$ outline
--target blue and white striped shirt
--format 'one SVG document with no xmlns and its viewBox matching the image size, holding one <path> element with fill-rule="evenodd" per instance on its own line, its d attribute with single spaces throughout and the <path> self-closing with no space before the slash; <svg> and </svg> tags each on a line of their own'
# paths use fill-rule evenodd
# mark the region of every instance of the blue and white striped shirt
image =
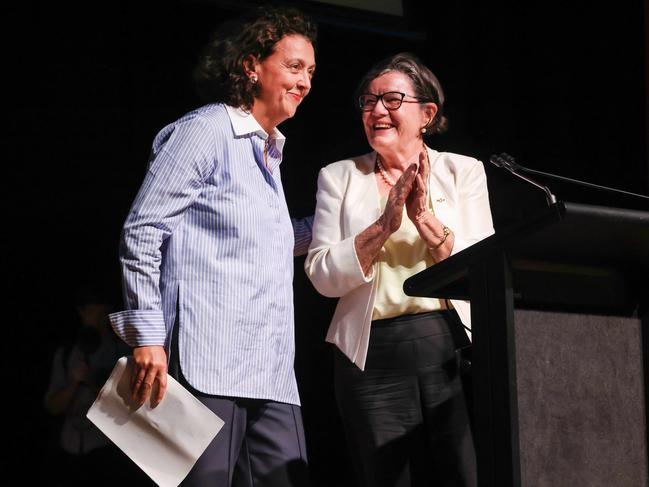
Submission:
<svg viewBox="0 0 649 487">
<path fill-rule="evenodd" d="M 194 388 L 207 394 L 272 400 L 294 404 L 300 404 L 294 372 L 293 255 L 304 254 L 310 241 L 311 220 L 290 221 L 279 171 L 284 138 L 276 128 L 269 136 L 251 115 L 223 104 L 210 104 L 190 113 L 161 130 L 154 140 L 149 169 L 124 225 L 120 249 L 126 310 L 110 315 L 114 331 L 131 346 L 165 345 L 169 351 L 173 327 L 177 322 L 179 358 L 183 375 Z M 263 153 L 267 142 L 267 163 Z"/>
</svg>

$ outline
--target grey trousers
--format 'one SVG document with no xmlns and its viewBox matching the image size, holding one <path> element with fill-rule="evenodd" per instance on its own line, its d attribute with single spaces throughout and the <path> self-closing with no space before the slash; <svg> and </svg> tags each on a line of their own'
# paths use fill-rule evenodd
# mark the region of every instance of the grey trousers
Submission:
<svg viewBox="0 0 649 487">
<path fill-rule="evenodd" d="M 299 406 L 272 401 L 208 395 L 194 389 L 184 379 L 177 360 L 178 354 L 172 350 L 169 373 L 226 423 L 198 460 L 182 484 L 185 487 L 304 487 L 308 485 L 307 457 L 301 411 Z"/>
<path fill-rule="evenodd" d="M 471 430 L 455 354 L 455 344 L 449 328 L 450 322 L 448 312 L 434 312 L 373 321 L 365 371 L 361 370 L 336 349 L 335 358 L 335 386 L 337 402 L 360 485 L 364 487 L 459 486 L 473 486 L 477 484 L 475 458 Z"/>
</svg>

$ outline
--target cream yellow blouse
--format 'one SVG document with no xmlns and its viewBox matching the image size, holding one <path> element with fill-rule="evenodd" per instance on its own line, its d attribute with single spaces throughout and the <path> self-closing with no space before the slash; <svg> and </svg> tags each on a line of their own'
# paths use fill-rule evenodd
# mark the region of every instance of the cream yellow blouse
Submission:
<svg viewBox="0 0 649 487">
<path fill-rule="evenodd" d="M 400 228 L 386 241 L 377 258 L 378 270 L 378 285 L 374 302 L 372 320 L 389 318 L 407 314 L 412 314 L 445 309 L 445 303 L 436 298 L 415 297 L 406 295 L 403 290 L 403 283 L 409 277 L 433 265 L 434 261 L 429 252 L 425 243 L 420 237 L 414 225 L 408 217 L 404 206 L 402 221 Z M 384 209 L 387 201 L 387 194 L 381 198 L 381 208 Z"/>
</svg>

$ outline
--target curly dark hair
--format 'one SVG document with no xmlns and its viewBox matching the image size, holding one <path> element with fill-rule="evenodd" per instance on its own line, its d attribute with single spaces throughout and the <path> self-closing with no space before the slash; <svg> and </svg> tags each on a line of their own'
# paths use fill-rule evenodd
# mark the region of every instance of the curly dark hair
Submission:
<svg viewBox="0 0 649 487">
<path fill-rule="evenodd" d="M 303 12 L 291 7 L 259 7 L 250 14 L 240 19 L 224 23 L 214 34 L 211 40 L 204 48 L 198 64 L 194 70 L 193 77 L 198 95 L 206 102 L 220 102 L 250 110 L 260 89 L 259 84 L 251 83 L 244 70 L 244 61 L 251 55 L 258 61 L 262 61 L 273 53 L 275 44 L 288 35 L 302 35 L 315 47 L 317 36 L 317 27 Z"/>
<path fill-rule="evenodd" d="M 418 57 L 413 54 L 405 52 L 390 56 L 376 63 L 362 78 L 355 92 L 355 101 L 361 95 L 365 93 L 370 83 L 375 79 L 389 72 L 394 71 L 402 73 L 409 77 L 412 82 L 416 97 L 425 102 L 431 102 L 437 104 L 438 110 L 435 116 L 426 127 L 427 131 L 425 136 L 444 133 L 448 127 L 448 119 L 443 113 L 445 96 L 441 84 L 436 76 L 421 61 Z"/>
</svg>

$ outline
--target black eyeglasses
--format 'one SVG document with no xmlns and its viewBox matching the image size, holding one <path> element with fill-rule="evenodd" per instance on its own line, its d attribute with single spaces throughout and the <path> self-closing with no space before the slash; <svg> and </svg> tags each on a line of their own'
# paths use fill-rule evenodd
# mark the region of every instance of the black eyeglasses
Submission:
<svg viewBox="0 0 649 487">
<path fill-rule="evenodd" d="M 378 95 L 369 93 L 360 95 L 358 99 L 359 107 L 362 111 L 372 111 L 380 99 L 385 108 L 391 111 L 399 109 L 402 103 L 421 103 L 425 101 L 418 98 L 401 92 L 391 91 Z M 407 96 L 415 99 L 415 101 L 403 100 Z"/>
</svg>

